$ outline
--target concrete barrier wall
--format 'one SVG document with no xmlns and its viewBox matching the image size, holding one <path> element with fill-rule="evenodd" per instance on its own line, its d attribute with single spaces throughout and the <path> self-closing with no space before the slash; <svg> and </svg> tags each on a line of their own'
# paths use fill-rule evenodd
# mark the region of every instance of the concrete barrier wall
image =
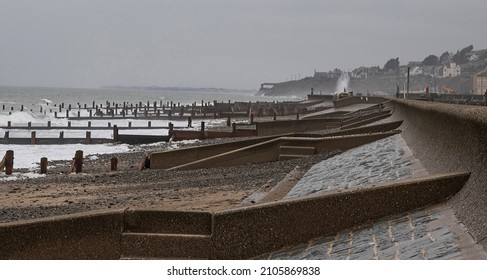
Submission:
<svg viewBox="0 0 487 280">
<path fill-rule="evenodd" d="M 187 234 L 204 234 L 211 235 L 212 227 L 211 228 L 212 218 L 211 213 L 205 212 L 188 211 L 184 212 L 178 211 L 164 211 L 156 210 L 134 209 L 130 209 L 126 211 L 124 223 L 125 223 L 124 228 L 125 232 L 154 233 Z"/>
<path fill-rule="evenodd" d="M 190 162 L 167 169 L 170 170 L 186 170 L 202 168 L 209 168 L 227 166 L 236 166 L 238 165 L 265 162 L 277 161 L 279 155 L 278 146 L 276 140 L 270 140 L 261 143 L 219 154 L 213 156 Z"/>
<path fill-rule="evenodd" d="M 117 138 L 117 142 L 119 142 L 129 144 L 144 144 L 160 142 L 168 142 L 170 138 L 169 136 L 147 135 L 132 135 L 118 134 Z"/>
<path fill-rule="evenodd" d="M 321 136 L 327 137 L 334 136 L 339 136 L 357 134 L 376 133 L 389 131 L 397 129 L 403 122 L 402 120 L 398 121 L 392 122 L 376 125 L 374 125 L 357 128 L 341 129 L 340 131 L 329 133 L 327 133 Z"/>
<path fill-rule="evenodd" d="M 203 133 L 201 131 L 183 130 L 177 130 L 173 131 L 173 140 L 176 141 L 186 140 L 199 139 L 211 139 L 220 138 L 241 137 L 245 137 L 256 136 L 257 134 L 256 130 L 250 129 L 236 129 L 235 132 L 213 131 L 208 131 L 208 130 Z"/>
<path fill-rule="evenodd" d="M 397 99 L 394 103 L 394 110 L 393 119 L 405 120 L 401 128 L 403 137 L 415 155 L 430 173 L 447 172 L 459 170 L 467 170 L 471 172 L 471 178 L 462 191 L 450 201 L 458 219 L 467 227 L 470 234 L 483 246 L 487 247 L 487 157 L 487 107 L 458 105 Z"/>
<path fill-rule="evenodd" d="M 254 163 L 270 162 L 278 160 L 279 156 L 279 146 L 286 146 L 315 147 L 317 153 L 327 153 L 338 150 L 345 150 L 375 141 L 399 133 L 399 131 L 393 131 L 389 132 L 364 135 L 359 135 L 345 136 L 336 138 L 282 137 L 242 148 L 223 153 L 196 161 L 192 161 L 175 167 L 169 168 L 169 170 L 186 170 L 202 168 L 208 168 L 226 166 L 233 166 Z"/>
<path fill-rule="evenodd" d="M 308 94 L 307 96 L 307 100 L 312 101 L 333 101 L 334 97 L 334 95 L 329 95 L 313 94 L 314 95 Z"/>
<path fill-rule="evenodd" d="M 376 219 L 444 201 L 458 191 L 468 179 L 468 173 L 445 176 L 432 176 L 425 180 L 412 180 L 364 189 L 333 192 L 323 195 L 303 199 L 284 201 L 245 208 L 214 213 L 213 243 L 214 249 L 214 259 L 243 259 L 253 257 L 289 246 L 307 242 L 316 237 L 335 234 L 341 230 L 357 226 Z"/>
<path fill-rule="evenodd" d="M 362 103 L 369 104 L 375 104 L 387 101 L 387 99 L 382 97 L 370 96 L 352 96 L 344 98 L 341 99 L 333 100 L 334 106 L 336 108 L 338 108 L 355 104 L 364 104 Z"/>
<path fill-rule="evenodd" d="M 116 210 L 108 212 L 100 211 L 20 222 L 0 224 L 0 259 L 117 259 L 121 257 L 142 258 L 173 258 L 246 259 L 286 247 L 308 242 L 312 238 L 334 234 L 344 229 L 360 225 L 386 216 L 400 213 L 444 201 L 461 189 L 469 177 L 469 173 L 457 173 L 403 181 L 359 189 L 330 192 L 299 199 L 287 200 L 214 213 L 147 210 Z"/>
<path fill-rule="evenodd" d="M 223 153 L 249 146 L 280 137 L 279 134 L 278 136 L 262 137 L 226 143 L 193 147 L 161 152 L 154 152 L 151 156 L 151 169 L 166 169 L 213 156 Z"/>
<path fill-rule="evenodd" d="M 46 218 L 25 222 L 17 222 L 0 224 L 0 259 L 116 259 L 120 258 L 120 239 L 123 226 L 124 209 L 119 211 L 99 211 L 81 215 L 67 215 L 59 217 Z"/>
<path fill-rule="evenodd" d="M 262 137 L 219 144 L 200 146 L 167 151 L 151 153 L 151 169 L 167 169 L 210 157 L 239 149 L 278 138 L 282 136 L 307 137 L 309 140 L 311 137 L 320 138 L 332 136 L 338 136 L 358 134 L 364 134 L 384 132 L 395 129 L 403 122 L 399 121 L 399 122 L 381 124 L 360 128 L 350 129 L 332 133 L 328 133 L 323 135 L 319 134 L 308 134 L 304 135 L 294 134 L 295 135 L 289 134 L 278 136 Z"/>
<path fill-rule="evenodd" d="M 387 109 L 386 111 L 364 113 L 363 116 L 351 117 L 344 119 L 341 118 L 333 119 L 328 118 L 324 119 L 313 118 L 297 120 L 287 120 L 267 122 L 257 122 L 256 124 L 258 136 L 265 136 L 289 133 L 295 133 L 321 130 L 325 129 L 336 128 L 347 125 L 351 125 L 358 122 L 357 126 L 375 121 L 381 117 L 387 117 L 389 112 Z M 372 121 L 367 122 L 368 118 Z"/>
<path fill-rule="evenodd" d="M 321 119 L 307 119 L 305 120 L 288 120 L 268 122 L 260 122 L 256 123 L 258 136 L 266 136 L 283 134 L 310 131 L 322 130 L 328 128 L 335 128 L 340 127 L 341 123 L 340 121 L 328 121 Z"/>
</svg>

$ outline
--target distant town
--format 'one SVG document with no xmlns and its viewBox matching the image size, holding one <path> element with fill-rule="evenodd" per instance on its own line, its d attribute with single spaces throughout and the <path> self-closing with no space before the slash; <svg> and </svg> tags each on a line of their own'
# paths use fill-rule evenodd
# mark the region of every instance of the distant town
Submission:
<svg viewBox="0 0 487 280">
<path fill-rule="evenodd" d="M 402 65 L 399 58 L 390 58 L 383 67 L 377 66 L 368 67 L 362 66 L 350 71 L 345 71 L 337 68 L 326 72 L 314 70 L 314 75 L 301 79 L 277 83 L 262 83 L 258 94 L 271 95 L 297 95 L 308 94 L 312 87 L 316 93 L 327 94 L 342 90 L 341 88 L 337 88 L 337 80 L 346 78 L 349 89 L 344 90 L 351 90 L 363 93 L 388 95 L 406 91 L 408 72 L 409 70 L 409 91 L 417 93 L 430 92 L 445 94 L 484 94 L 487 89 L 487 49 L 477 50 L 471 45 L 455 52 L 445 52 L 438 56 L 433 54 L 429 55 L 420 61 L 412 61 Z"/>
</svg>

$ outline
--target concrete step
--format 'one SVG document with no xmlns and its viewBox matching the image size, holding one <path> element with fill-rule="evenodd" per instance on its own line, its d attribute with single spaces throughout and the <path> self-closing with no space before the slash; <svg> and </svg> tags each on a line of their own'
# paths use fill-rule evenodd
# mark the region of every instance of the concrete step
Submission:
<svg viewBox="0 0 487 280">
<path fill-rule="evenodd" d="M 126 259 L 206 259 L 210 258 L 211 242 L 211 235 L 181 234 L 142 233 L 122 233 L 121 242 L 121 258 Z"/>
<path fill-rule="evenodd" d="M 312 155 L 316 153 L 316 151 L 315 147 L 295 146 L 280 146 L 279 149 L 279 154 L 282 155 Z"/>
<path fill-rule="evenodd" d="M 294 159 L 307 157 L 310 155 L 299 155 L 287 154 L 281 155 L 283 154 L 279 155 L 279 161 L 289 160 Z"/>
</svg>

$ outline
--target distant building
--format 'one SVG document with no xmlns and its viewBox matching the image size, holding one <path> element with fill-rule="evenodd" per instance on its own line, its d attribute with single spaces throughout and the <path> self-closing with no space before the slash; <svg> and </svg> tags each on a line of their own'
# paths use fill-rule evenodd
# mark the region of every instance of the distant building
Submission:
<svg viewBox="0 0 487 280">
<path fill-rule="evenodd" d="M 368 75 L 369 77 L 373 77 L 380 76 L 382 71 L 380 67 L 378 66 L 374 66 L 369 68 L 368 69 Z"/>
<path fill-rule="evenodd" d="M 314 73 L 314 77 L 317 78 L 329 78 L 333 79 L 338 78 L 341 76 L 342 72 L 342 70 L 336 68 L 332 71 L 324 72 L 319 72 L 315 70 Z"/>
<path fill-rule="evenodd" d="M 352 73 L 351 77 L 359 79 L 367 79 L 368 75 L 368 71 L 366 67 L 362 66 L 362 67 L 357 68 L 352 71 Z"/>
<path fill-rule="evenodd" d="M 444 66 L 443 71 L 443 78 L 449 77 L 453 77 L 460 76 L 461 74 L 461 67 L 455 63 L 450 63 L 450 65 Z"/>
<path fill-rule="evenodd" d="M 314 77 L 317 78 L 328 78 L 329 76 L 328 77 L 328 72 L 320 72 L 316 71 L 316 68 L 314 71 Z"/>
<path fill-rule="evenodd" d="M 484 94 L 487 89 L 487 66 L 485 69 L 477 73 L 473 76 L 473 83 L 472 88 L 473 94 Z"/>
<path fill-rule="evenodd" d="M 422 67 L 418 66 L 417 66 L 410 68 L 410 75 L 412 76 L 421 75 L 423 74 L 423 70 Z"/>
<path fill-rule="evenodd" d="M 407 66 L 408 67 L 411 69 L 415 67 L 417 67 L 421 66 L 422 62 L 420 61 L 412 61 L 408 63 Z"/>
</svg>

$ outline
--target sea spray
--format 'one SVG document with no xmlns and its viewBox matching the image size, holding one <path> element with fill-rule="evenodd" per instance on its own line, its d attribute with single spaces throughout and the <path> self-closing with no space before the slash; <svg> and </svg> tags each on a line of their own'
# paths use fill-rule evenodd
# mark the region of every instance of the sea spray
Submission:
<svg viewBox="0 0 487 280">
<path fill-rule="evenodd" d="M 347 92 L 349 89 L 349 84 L 350 80 L 349 73 L 347 72 L 342 71 L 342 72 L 338 80 L 337 79 L 336 92 L 340 93 L 341 92 Z"/>
</svg>

